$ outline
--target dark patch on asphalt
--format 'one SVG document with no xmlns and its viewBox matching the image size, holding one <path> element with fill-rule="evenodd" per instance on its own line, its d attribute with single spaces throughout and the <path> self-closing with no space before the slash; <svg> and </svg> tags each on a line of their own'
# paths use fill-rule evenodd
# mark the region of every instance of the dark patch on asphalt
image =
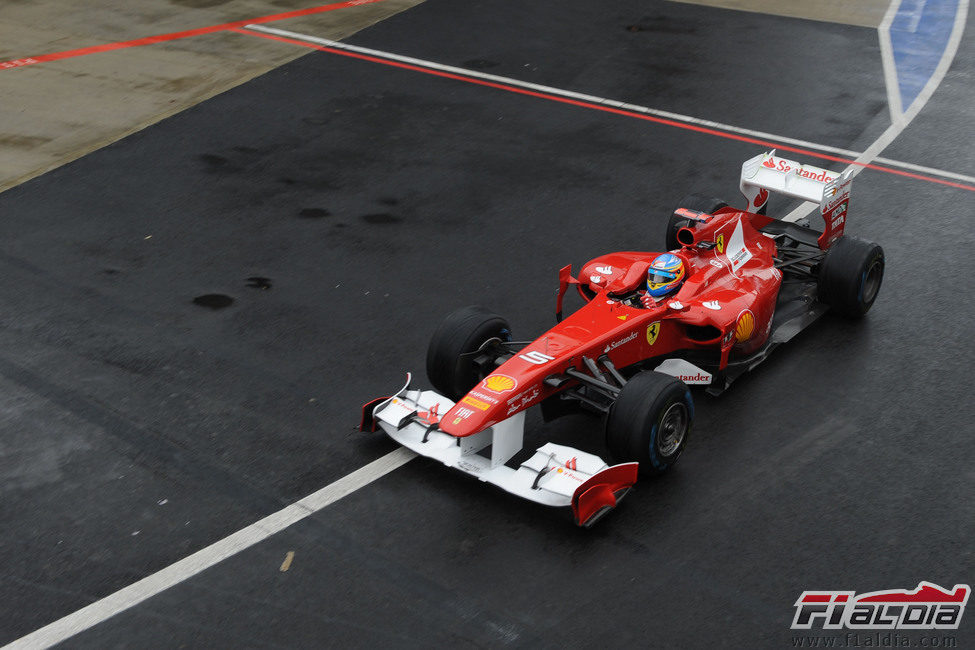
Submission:
<svg viewBox="0 0 975 650">
<path fill-rule="evenodd" d="M 299 217 L 311 219 L 323 218 L 331 216 L 332 213 L 328 210 L 323 208 L 304 208 L 299 211 Z"/>
<path fill-rule="evenodd" d="M 222 309 L 228 307 L 234 303 L 234 299 L 228 295 L 222 294 L 204 294 L 194 298 L 192 302 L 197 305 L 215 310 Z"/>
<path fill-rule="evenodd" d="M 689 68 L 679 65 L 673 61 L 659 61 L 655 62 L 647 62 L 642 67 L 651 74 L 653 78 L 662 79 L 666 79 L 670 77 L 677 77 L 681 75 L 685 75 L 690 72 Z"/>
<path fill-rule="evenodd" d="M 375 213 L 363 215 L 359 218 L 365 222 L 371 224 L 386 225 L 400 223 L 404 220 L 402 218 L 388 213 Z"/>
<path fill-rule="evenodd" d="M 378 202 L 384 205 L 391 206 L 395 206 L 399 204 L 399 199 L 392 197 L 381 197 Z"/>
<path fill-rule="evenodd" d="M 647 32 L 677 35 L 687 35 L 697 33 L 698 28 L 680 25 L 676 25 L 662 17 L 655 17 L 653 18 L 644 18 L 640 22 L 626 26 L 626 30 L 630 32 Z"/>
<path fill-rule="evenodd" d="M 272 288 L 272 282 L 269 278 L 258 276 L 254 276 L 247 278 L 247 287 L 265 290 Z"/>
<path fill-rule="evenodd" d="M 198 159 L 206 165 L 206 172 L 226 172 L 235 170 L 235 166 L 231 164 L 229 160 L 225 157 L 220 155 L 207 153 L 199 155 Z"/>
<path fill-rule="evenodd" d="M 471 59 L 464 62 L 462 66 L 466 68 L 478 70 L 496 67 L 500 65 L 499 63 L 491 60 L 483 59 Z"/>
</svg>

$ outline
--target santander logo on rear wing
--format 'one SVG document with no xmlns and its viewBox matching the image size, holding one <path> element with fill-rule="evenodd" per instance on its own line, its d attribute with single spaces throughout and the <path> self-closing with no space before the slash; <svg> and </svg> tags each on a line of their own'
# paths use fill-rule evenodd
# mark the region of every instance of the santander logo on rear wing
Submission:
<svg viewBox="0 0 975 650">
<path fill-rule="evenodd" d="M 776 156 L 774 150 L 749 159 L 742 164 L 740 189 L 748 203 L 746 210 L 757 213 L 766 205 L 770 191 L 806 201 L 819 203 L 825 226 L 818 242 L 821 249 L 826 250 L 844 231 L 852 182 L 852 169 L 841 173 L 803 164 Z"/>
</svg>

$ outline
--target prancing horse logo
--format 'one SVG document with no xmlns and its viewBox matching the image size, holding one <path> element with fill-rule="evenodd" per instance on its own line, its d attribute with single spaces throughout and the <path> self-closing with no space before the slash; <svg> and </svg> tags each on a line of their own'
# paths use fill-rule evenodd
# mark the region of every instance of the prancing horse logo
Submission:
<svg viewBox="0 0 975 650">
<path fill-rule="evenodd" d="M 657 321 L 650 324 L 647 329 L 646 334 L 646 338 L 649 345 L 653 346 L 659 334 L 660 328 L 660 323 L 661 322 Z"/>
</svg>

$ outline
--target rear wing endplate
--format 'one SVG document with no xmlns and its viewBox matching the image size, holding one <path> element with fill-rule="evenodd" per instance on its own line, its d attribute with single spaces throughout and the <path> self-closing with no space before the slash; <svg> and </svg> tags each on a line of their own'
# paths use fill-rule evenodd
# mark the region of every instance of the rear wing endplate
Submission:
<svg viewBox="0 0 975 650">
<path fill-rule="evenodd" d="M 748 203 L 746 210 L 750 212 L 760 212 L 767 202 L 770 190 L 794 198 L 819 204 L 825 227 L 818 240 L 819 248 L 826 250 L 844 231 L 852 181 L 852 168 L 841 173 L 803 164 L 776 156 L 773 150 L 749 159 L 742 164 L 740 189 Z"/>
</svg>

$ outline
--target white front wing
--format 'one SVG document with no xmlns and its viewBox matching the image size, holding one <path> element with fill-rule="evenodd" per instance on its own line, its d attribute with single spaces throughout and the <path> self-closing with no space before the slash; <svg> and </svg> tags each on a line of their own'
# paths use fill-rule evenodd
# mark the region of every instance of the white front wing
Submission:
<svg viewBox="0 0 975 650">
<path fill-rule="evenodd" d="M 523 498 L 549 506 L 569 506 L 577 489 L 590 478 L 609 467 L 600 457 L 565 446 L 547 442 L 516 469 L 506 466 L 506 462 L 522 448 L 524 411 L 473 435 L 459 438 L 443 432 L 431 426 L 439 413 L 446 413 L 455 403 L 433 391 L 404 390 L 375 408 L 374 417 L 383 430 L 397 442 L 421 455 L 429 457 Z M 490 455 L 485 451 L 490 445 Z"/>
</svg>

